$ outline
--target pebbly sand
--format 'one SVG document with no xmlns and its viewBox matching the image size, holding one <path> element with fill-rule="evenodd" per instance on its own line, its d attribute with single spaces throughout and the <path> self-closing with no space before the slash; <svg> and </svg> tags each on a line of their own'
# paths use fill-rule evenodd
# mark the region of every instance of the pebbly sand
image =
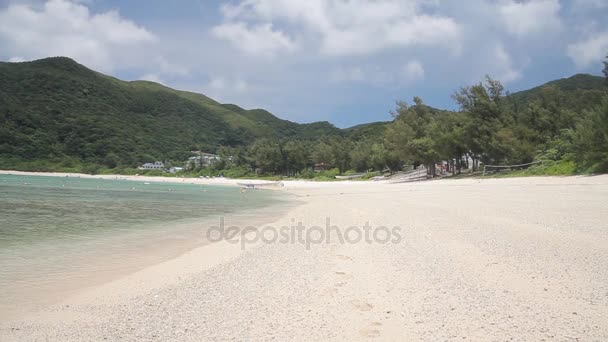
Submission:
<svg viewBox="0 0 608 342">
<path fill-rule="evenodd" d="M 252 241 L 255 232 L 242 236 L 240 241 L 222 241 L 198 248 L 173 259 L 64 299 L 61 303 L 0 324 L 1 341 L 119 341 L 284 340 L 300 341 L 321 340 L 383 340 L 432 341 L 445 340 L 506 341 L 555 340 L 606 341 L 608 335 L 608 176 L 587 177 L 442 180 L 430 182 L 395 184 L 371 182 L 339 182 L 333 183 L 287 182 L 282 190 L 294 196 L 301 204 L 285 213 L 273 226 L 291 226 L 299 220 L 306 227 L 325 227 L 327 218 L 344 233 L 350 226 L 399 227 L 399 242 L 339 243 L 337 239 L 308 245 L 292 239 L 286 243 L 250 242 L 241 249 L 243 241 Z"/>
</svg>

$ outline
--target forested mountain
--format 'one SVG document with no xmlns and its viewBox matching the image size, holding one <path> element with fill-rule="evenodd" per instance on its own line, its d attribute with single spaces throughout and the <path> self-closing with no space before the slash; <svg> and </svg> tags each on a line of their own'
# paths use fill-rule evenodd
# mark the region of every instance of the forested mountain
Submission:
<svg viewBox="0 0 608 342">
<path fill-rule="evenodd" d="M 202 150 L 214 152 L 219 146 L 247 145 L 260 138 L 316 139 L 322 135 L 339 135 L 343 132 L 328 122 L 300 124 L 280 119 L 265 110 L 245 110 L 235 105 L 219 103 L 201 94 L 174 90 L 156 83 L 144 81 L 125 82 L 93 71 L 68 58 L 56 57 L 23 63 L 0 63 L 0 145 L 1 167 L 6 168 L 25 160 L 48 160 L 52 161 L 96 163 L 112 167 L 118 164 L 135 165 L 147 161 L 171 159 L 182 160 L 188 157 L 190 150 Z"/>
<path fill-rule="evenodd" d="M 578 111 L 590 108 L 598 104 L 606 89 L 604 85 L 604 78 L 587 74 L 578 74 L 571 77 L 552 81 L 540 86 L 531 89 L 510 94 L 509 97 L 513 104 L 515 109 L 520 110 L 534 102 L 558 101 L 559 105 L 568 109 Z"/>
<path fill-rule="evenodd" d="M 427 107 L 418 96 L 414 98 L 414 107 L 398 102 L 394 122 L 389 125 L 384 136 L 386 145 L 399 159 L 426 165 L 434 176 L 436 162 L 447 162 L 451 171 L 471 166 L 468 161 L 472 160 L 473 172 L 480 165 L 516 165 L 536 161 L 541 162 L 546 173 L 567 174 L 582 172 L 608 172 L 608 91 L 604 78 L 587 75 L 576 75 L 569 78 L 554 81 L 526 91 L 509 94 L 500 82 L 489 77 L 477 84 L 463 87 L 454 94 L 453 98 L 460 108 L 458 112 L 442 111 Z"/>
<path fill-rule="evenodd" d="M 144 162 L 159 160 L 184 161 L 193 149 L 238 156 L 236 166 L 248 169 L 260 168 L 271 173 L 297 174 L 317 163 L 333 165 L 340 171 L 394 168 L 405 163 L 425 163 L 430 165 L 441 160 L 457 163 L 470 157 L 483 163 L 511 163 L 526 162 L 553 153 L 553 158 L 585 154 L 593 160 L 602 158 L 603 135 L 593 130 L 603 123 L 601 106 L 606 95 L 605 78 L 588 75 L 577 75 L 513 94 L 505 93 L 499 82 L 489 79 L 485 83 L 463 88 L 453 96 L 461 108 L 459 112 L 445 111 L 426 106 L 418 97 L 412 107 L 400 102 L 394 114 L 395 121 L 363 124 L 342 130 L 327 122 L 301 124 L 281 119 L 262 109 L 246 110 L 234 104 L 222 104 L 202 94 L 175 90 L 153 82 L 143 81 L 126 82 L 93 71 L 68 58 L 54 57 L 30 62 L 16 63 L 0 62 L 0 168 L 40 170 L 86 170 L 89 165 L 105 168 L 130 168 Z"/>
</svg>

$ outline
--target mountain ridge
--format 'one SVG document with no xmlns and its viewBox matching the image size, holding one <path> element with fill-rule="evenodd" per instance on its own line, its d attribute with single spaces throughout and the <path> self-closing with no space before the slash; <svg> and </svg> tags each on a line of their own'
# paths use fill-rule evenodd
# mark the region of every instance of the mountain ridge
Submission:
<svg viewBox="0 0 608 342">
<path fill-rule="evenodd" d="M 98 163 L 110 167 L 118 165 L 134 165 L 146 161 L 170 159 L 182 160 L 188 157 L 191 150 L 203 150 L 213 152 L 220 146 L 245 146 L 259 139 L 278 139 L 317 140 L 325 136 L 343 136 L 354 140 L 367 139 L 381 139 L 388 122 L 372 122 L 341 129 L 327 121 L 300 123 L 282 119 L 263 109 L 245 109 L 235 104 L 221 103 L 203 94 L 178 90 L 150 81 L 126 81 L 94 71 L 67 57 L 52 57 L 33 61 L 14 63 L 0 61 L 0 167 L 8 168 L 23 161 L 49 160 L 68 165 L 83 163 Z M 603 77 L 580 74 L 509 95 L 515 105 L 523 105 L 540 100 L 548 93 L 573 93 L 585 100 L 566 104 L 578 110 L 588 102 L 593 103 L 598 94 L 603 94 Z"/>
</svg>

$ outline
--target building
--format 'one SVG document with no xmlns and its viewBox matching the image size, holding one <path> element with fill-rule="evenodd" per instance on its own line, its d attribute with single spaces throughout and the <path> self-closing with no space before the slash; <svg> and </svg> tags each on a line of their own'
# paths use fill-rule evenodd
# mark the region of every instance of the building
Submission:
<svg viewBox="0 0 608 342">
<path fill-rule="evenodd" d="M 191 169 L 199 167 L 207 167 L 211 165 L 220 160 L 219 156 L 214 154 L 206 153 L 199 151 L 192 151 L 192 153 L 196 155 L 189 158 L 186 165 L 187 168 Z"/>
<path fill-rule="evenodd" d="M 145 163 L 142 165 L 138 167 L 138 169 L 143 170 L 164 170 L 165 167 L 163 163 L 159 161 L 157 161 L 153 163 Z"/>
<path fill-rule="evenodd" d="M 168 169 L 168 172 L 173 174 L 176 173 L 183 171 L 185 169 L 182 167 L 172 167 Z"/>
</svg>

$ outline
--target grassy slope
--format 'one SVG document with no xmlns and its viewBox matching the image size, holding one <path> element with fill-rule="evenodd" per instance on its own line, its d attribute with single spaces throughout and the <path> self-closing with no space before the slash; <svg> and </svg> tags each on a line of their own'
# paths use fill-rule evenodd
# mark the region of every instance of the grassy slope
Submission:
<svg viewBox="0 0 608 342">
<path fill-rule="evenodd" d="M 127 82 L 90 70 L 68 58 L 56 57 L 31 62 L 19 63 L 0 63 L 0 167 L 10 167 L 14 163 L 20 161 L 58 160 L 82 163 L 106 163 L 106 158 L 115 159 L 121 164 L 135 165 L 143 161 L 158 159 L 183 159 L 190 149 L 198 148 L 212 151 L 216 146 L 247 144 L 258 138 L 277 138 L 316 139 L 325 134 L 341 134 L 340 130 L 328 123 L 300 124 L 280 119 L 261 109 L 245 110 L 237 106 L 221 104 L 201 94 L 175 90 L 153 82 L 141 81 Z"/>
<path fill-rule="evenodd" d="M 0 114 L 2 134 L 0 142 L 0 152 L 3 156 L 3 161 L 11 157 L 19 158 L 46 159 L 69 157 L 90 162 L 98 162 L 110 154 L 125 162 L 135 162 L 152 156 L 170 158 L 193 146 L 213 146 L 227 137 L 234 138 L 238 133 L 227 125 L 221 115 L 167 91 L 147 89 L 94 72 L 66 58 L 52 58 L 28 63 L 0 63 Z"/>
<path fill-rule="evenodd" d="M 514 104 L 516 109 L 522 109 L 530 103 L 536 101 L 543 101 L 544 98 L 548 98 L 556 95 L 560 97 L 561 106 L 577 112 L 584 110 L 599 103 L 605 91 L 604 81 L 603 77 L 584 74 L 578 74 L 570 77 L 552 81 L 537 87 L 511 94 L 510 99 Z"/>
</svg>

